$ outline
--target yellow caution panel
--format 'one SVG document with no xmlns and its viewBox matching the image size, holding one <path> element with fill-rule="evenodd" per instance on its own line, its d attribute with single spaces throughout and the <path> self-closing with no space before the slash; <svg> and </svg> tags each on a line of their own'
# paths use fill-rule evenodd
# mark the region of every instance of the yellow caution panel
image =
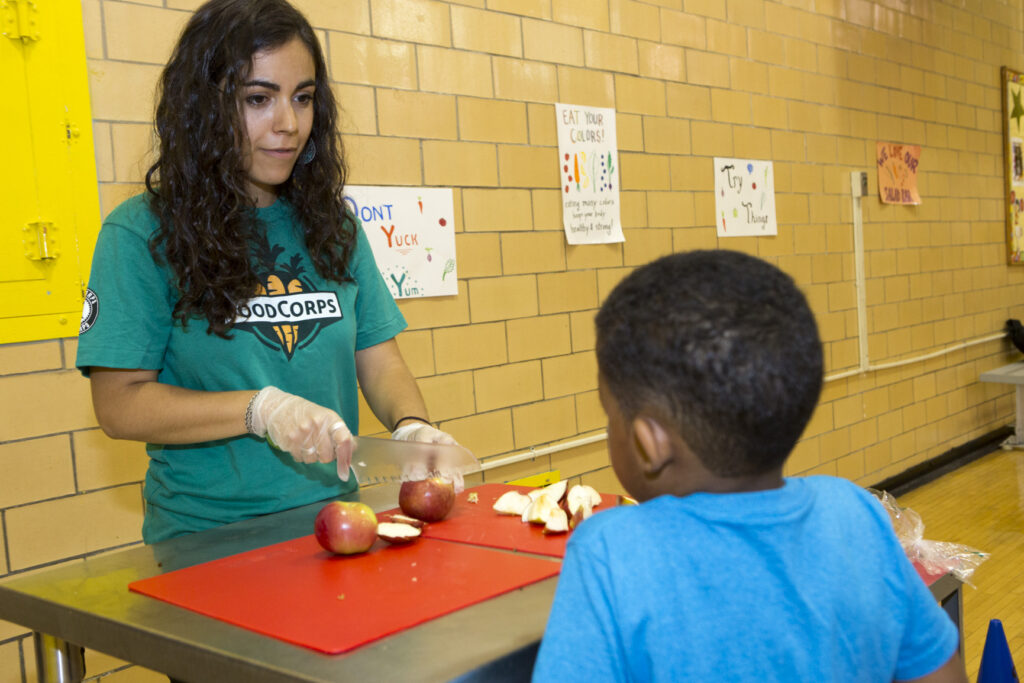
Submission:
<svg viewBox="0 0 1024 683">
<path fill-rule="evenodd" d="M 4 162 L 0 167 L 0 186 L 3 196 L 0 206 L 0 344 L 77 336 L 93 250 L 100 223 L 100 218 L 81 6 L 77 0 L 0 0 L 0 87 L 6 105 L 0 108 L 0 123 L 6 132 Z"/>
<path fill-rule="evenodd" d="M 507 482 L 514 485 L 526 486 L 538 488 L 560 481 L 560 470 L 555 470 Z"/>
</svg>

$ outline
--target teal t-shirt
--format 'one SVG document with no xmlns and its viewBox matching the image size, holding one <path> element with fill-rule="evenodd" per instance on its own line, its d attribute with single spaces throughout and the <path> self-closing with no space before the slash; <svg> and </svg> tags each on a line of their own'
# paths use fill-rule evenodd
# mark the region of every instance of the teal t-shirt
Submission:
<svg viewBox="0 0 1024 683">
<path fill-rule="evenodd" d="M 391 339 L 405 327 L 405 321 L 381 277 L 361 226 L 348 270 L 355 281 L 341 284 L 320 278 L 310 260 L 293 209 L 283 200 L 256 211 L 267 232 L 253 250 L 261 289 L 249 303 L 249 316 L 237 320 L 229 340 L 207 332 L 207 320 L 194 317 L 185 328 L 171 317 L 178 294 L 168 265 L 154 261 L 147 244 L 158 224 L 145 195 L 134 196 L 116 208 L 104 223 L 97 242 L 75 365 L 87 375 L 91 366 L 157 370 L 159 382 L 203 391 L 254 390 L 271 385 L 338 411 L 353 433 L 358 433 L 358 394 L 354 352 Z M 321 500 L 353 490 L 357 486 L 354 476 L 341 483 L 334 464 L 300 464 L 285 452 L 272 449 L 264 439 L 248 435 L 211 442 L 185 445 L 146 444 L 150 460 L 145 482 L 146 511 L 142 537 L 148 543 Z"/>
</svg>

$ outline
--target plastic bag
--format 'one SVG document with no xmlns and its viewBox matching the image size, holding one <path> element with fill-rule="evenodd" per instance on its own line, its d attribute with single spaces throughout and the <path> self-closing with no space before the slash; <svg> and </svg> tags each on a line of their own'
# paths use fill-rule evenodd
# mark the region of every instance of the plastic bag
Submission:
<svg viewBox="0 0 1024 683">
<path fill-rule="evenodd" d="M 867 489 L 877 497 L 888 512 L 899 541 L 910 559 L 917 562 L 932 574 L 949 572 L 962 582 L 974 587 L 969 578 L 981 563 L 990 558 L 988 553 L 960 544 L 927 540 L 923 538 L 924 524 L 919 514 L 909 508 L 900 507 L 895 498 L 887 492 Z"/>
</svg>

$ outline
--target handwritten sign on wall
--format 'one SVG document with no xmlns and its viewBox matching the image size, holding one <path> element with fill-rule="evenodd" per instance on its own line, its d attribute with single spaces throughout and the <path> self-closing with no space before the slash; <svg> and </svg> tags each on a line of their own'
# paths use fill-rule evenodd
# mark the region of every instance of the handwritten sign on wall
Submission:
<svg viewBox="0 0 1024 683">
<path fill-rule="evenodd" d="M 921 152 L 921 146 L 878 142 L 876 146 L 876 159 L 879 193 L 881 201 L 888 204 L 897 204 L 916 205 L 922 203 L 917 186 L 917 173 Z"/>
<path fill-rule="evenodd" d="M 615 109 L 588 107 L 556 103 L 556 109 L 560 175 L 562 180 L 563 222 L 568 244 L 586 244 L 624 242 L 620 221 L 619 184 Z"/>
<path fill-rule="evenodd" d="M 379 269 L 395 299 L 406 298 L 456 295 L 458 291 L 454 230 L 453 194 L 450 188 L 392 187 L 376 186 L 345 186 L 345 200 L 351 210 L 361 221 Z"/>
<path fill-rule="evenodd" d="M 777 235 L 777 227 L 774 194 L 773 166 L 771 161 L 752 160 L 715 157 L 714 166 L 717 235 L 721 237 Z"/>
</svg>

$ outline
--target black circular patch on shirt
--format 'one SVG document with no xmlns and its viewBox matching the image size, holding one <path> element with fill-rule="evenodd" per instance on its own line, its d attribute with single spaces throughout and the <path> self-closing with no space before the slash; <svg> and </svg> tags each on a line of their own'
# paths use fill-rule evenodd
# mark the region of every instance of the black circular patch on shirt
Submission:
<svg viewBox="0 0 1024 683">
<path fill-rule="evenodd" d="M 84 300 L 82 317 L 80 325 L 80 334 L 87 332 L 94 324 L 98 316 L 99 305 L 97 296 L 93 290 L 87 288 Z"/>
</svg>

